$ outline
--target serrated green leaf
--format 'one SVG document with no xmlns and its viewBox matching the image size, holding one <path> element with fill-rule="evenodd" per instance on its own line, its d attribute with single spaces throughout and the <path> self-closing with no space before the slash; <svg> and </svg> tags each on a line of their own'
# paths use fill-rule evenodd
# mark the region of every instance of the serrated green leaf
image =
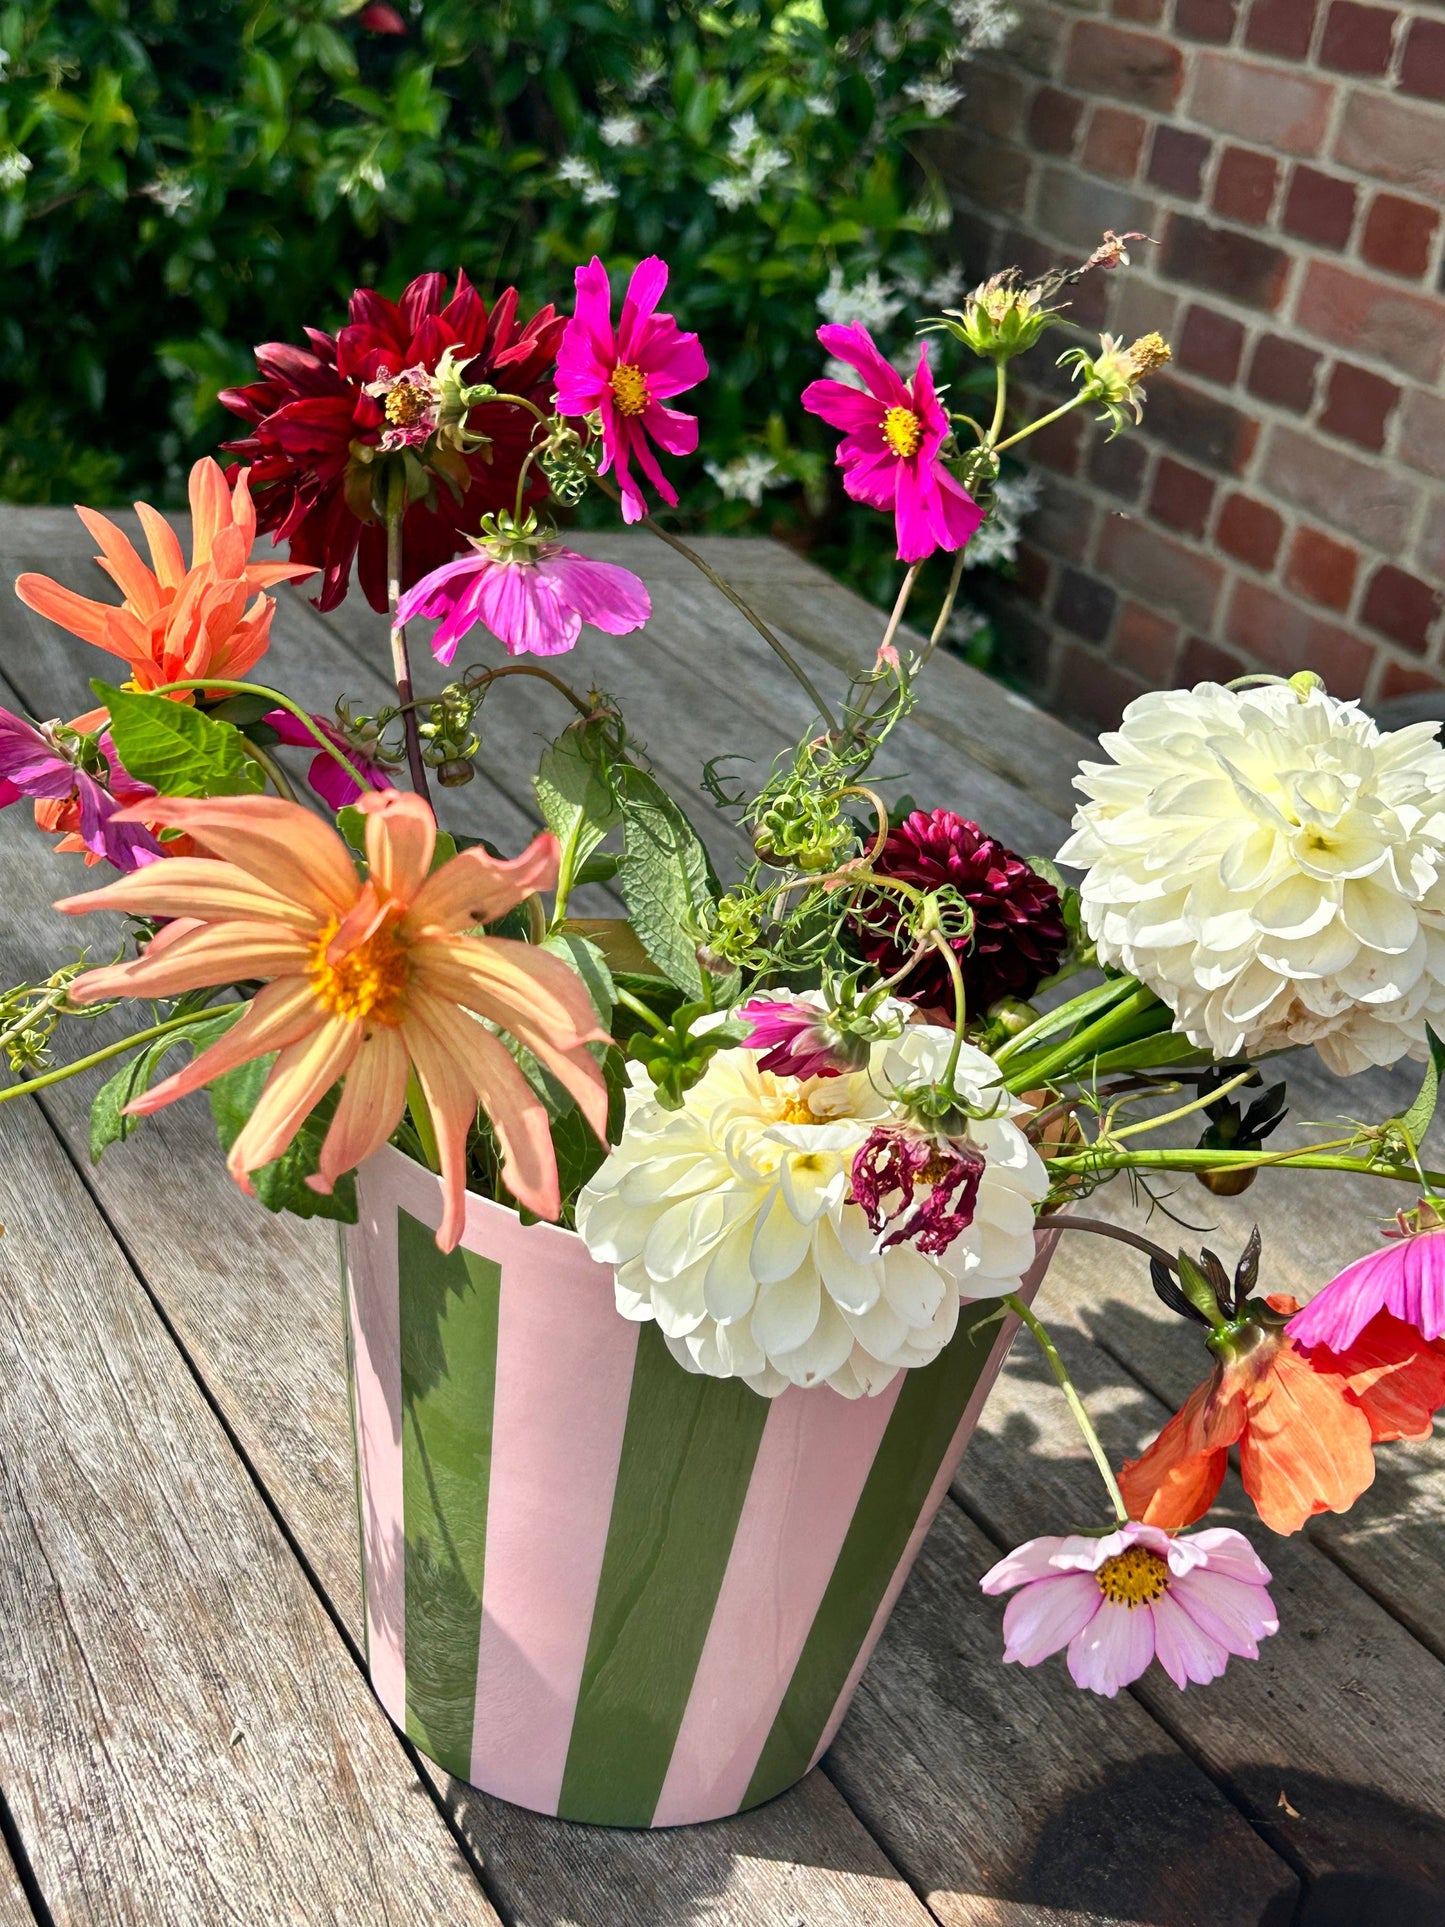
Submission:
<svg viewBox="0 0 1445 1927">
<path fill-rule="evenodd" d="M 89 1130 L 89 1150 L 92 1163 L 98 1163 L 111 1144 L 126 1140 L 143 1120 L 122 1114 L 125 1106 L 151 1087 L 165 1058 L 174 1047 L 186 1045 L 194 1056 L 215 1041 L 240 1014 L 244 1006 L 238 1003 L 144 1046 L 101 1086 L 92 1100 Z"/>
<path fill-rule="evenodd" d="M 111 735 L 121 761 L 132 777 L 153 787 L 160 795 L 192 797 L 251 794 L 264 787 L 264 772 L 247 750 L 245 739 L 234 725 L 167 698 L 116 689 L 97 679 L 90 685 L 109 711 Z"/>
<path fill-rule="evenodd" d="M 636 933 L 649 957 L 670 980 L 691 997 L 706 1001 L 710 987 L 697 957 L 698 935 L 706 909 L 719 892 L 707 851 L 682 812 L 650 774 L 630 765 L 619 771 L 618 791 L 622 815 L 624 846 L 616 875 Z"/>
<path fill-rule="evenodd" d="M 560 844 L 558 895 L 564 906 L 594 851 L 620 818 L 616 788 L 605 763 L 606 725 L 586 718 L 573 724 L 545 750 L 533 781 L 543 819 Z"/>
<path fill-rule="evenodd" d="M 311 1190 L 304 1180 L 318 1169 L 321 1145 L 335 1109 L 338 1092 L 334 1087 L 311 1112 L 285 1154 L 250 1175 L 256 1197 L 274 1214 L 285 1210 L 303 1218 L 315 1217 L 347 1223 L 356 1223 L 357 1211 L 354 1174 L 339 1178 L 332 1194 L 324 1195 Z M 206 1090 L 222 1148 L 228 1152 L 250 1117 L 275 1060 L 275 1052 L 235 1068 L 212 1081 Z"/>
<path fill-rule="evenodd" d="M 1441 1072 L 1445 1065 L 1445 1045 L 1427 1024 L 1426 1031 L 1429 1059 L 1420 1090 L 1411 1106 L 1400 1118 L 1400 1126 L 1418 1150 L 1434 1118 L 1438 1100 Z"/>
</svg>

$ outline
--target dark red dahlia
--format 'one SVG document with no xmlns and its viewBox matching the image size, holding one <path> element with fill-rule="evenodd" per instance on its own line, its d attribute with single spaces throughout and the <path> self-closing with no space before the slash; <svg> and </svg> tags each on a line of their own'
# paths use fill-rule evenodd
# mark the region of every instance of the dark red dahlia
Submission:
<svg viewBox="0 0 1445 1927">
<path fill-rule="evenodd" d="M 351 295 L 348 324 L 335 336 L 307 328 L 308 347 L 269 342 L 255 349 L 261 380 L 221 393 L 221 402 L 253 426 L 250 435 L 224 445 L 247 462 L 260 527 L 289 542 L 291 558 L 323 570 L 318 607 L 327 611 L 343 601 L 358 548 L 360 586 L 374 609 L 386 609 L 385 528 L 364 506 L 367 488 L 358 489 L 353 442 L 371 450 L 417 439 L 395 431 L 409 419 L 397 403 L 423 399 L 404 377 L 433 375 L 447 348 L 454 348 L 466 383 L 488 382 L 547 407 L 552 387 L 548 378 L 566 320 L 549 305 L 524 324 L 517 323 L 517 290 L 508 287 L 489 309 L 461 271 L 452 294 L 442 273 L 421 275 L 395 304 L 368 288 Z M 484 514 L 513 506 L 518 475 L 530 443 L 532 418 L 513 404 L 482 403 L 468 411 L 465 428 L 490 442 L 461 458 L 468 483 L 460 500 L 439 480 L 431 503 L 413 503 L 403 521 L 403 589 L 462 551 Z M 397 402 L 366 390 L 402 376 Z M 545 494 L 543 479 L 529 477 L 527 501 Z"/>
<path fill-rule="evenodd" d="M 874 866 L 879 873 L 931 890 L 949 884 L 967 900 L 976 919 L 971 940 L 956 943 L 970 1017 L 982 1017 L 989 1006 L 1004 997 L 1026 998 L 1059 967 L 1068 941 L 1058 891 L 1019 857 L 988 836 L 975 823 L 946 810 L 916 811 L 892 829 Z M 862 955 L 886 974 L 901 967 L 907 953 L 895 940 L 900 917 L 898 900 L 881 892 L 871 896 L 853 934 Z M 899 994 L 924 1009 L 942 1011 L 951 1023 L 954 999 L 946 960 L 935 951 L 921 959 L 899 986 Z"/>
</svg>

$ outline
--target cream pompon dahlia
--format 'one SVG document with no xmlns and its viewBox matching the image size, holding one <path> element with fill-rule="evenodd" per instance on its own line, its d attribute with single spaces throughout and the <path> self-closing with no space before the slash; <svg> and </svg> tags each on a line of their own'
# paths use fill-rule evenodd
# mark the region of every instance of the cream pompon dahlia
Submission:
<svg viewBox="0 0 1445 1927">
<path fill-rule="evenodd" d="M 1425 1051 L 1425 1025 L 1445 1031 L 1445 757 L 1430 721 L 1385 733 L 1352 702 L 1336 701 L 1319 688 L 1276 685 L 1237 691 L 1206 682 L 1191 690 L 1149 693 L 1128 705 L 1119 730 L 1100 739 L 1109 762 L 1084 763 L 1076 783 L 1086 797 L 1058 861 L 1083 869 L 1084 919 L 1102 962 L 1127 968 L 1169 1005 L 1188 1038 L 1224 1057 L 1313 1043 L 1330 1069 L 1345 1074 Z"/>
<path fill-rule="evenodd" d="M 755 1048 L 721 1049 L 675 1111 L 656 1102 L 650 1077 L 634 1064 L 622 1139 L 578 1199 L 577 1226 L 595 1259 L 615 1265 L 618 1310 L 633 1320 L 656 1320 L 672 1352 L 687 1369 L 718 1377 L 740 1377 L 763 1396 L 826 1382 L 847 1397 L 880 1393 L 902 1368 L 930 1363 L 957 1328 L 960 1299 L 995 1297 L 1014 1289 L 1033 1259 L 1035 1209 L 1049 1187 L 1044 1165 L 1013 1119 L 1028 1108 L 1002 1093 L 992 1059 L 965 1044 L 954 1083 L 961 1097 L 993 1115 L 969 1122 L 967 1141 L 940 1160 L 940 1190 L 948 1190 L 947 1240 L 930 1221 L 935 1256 L 910 1236 L 917 1203 L 905 1190 L 891 1226 L 881 1236 L 852 1194 L 855 1159 L 878 1135 L 908 1128 L 904 1110 L 887 1093 L 943 1074 L 953 1036 L 946 1029 L 917 1026 L 872 1045 L 869 1064 L 851 1073 L 797 1077 L 766 1071 Z M 870 1196 L 876 1226 L 880 1200 Z"/>
</svg>

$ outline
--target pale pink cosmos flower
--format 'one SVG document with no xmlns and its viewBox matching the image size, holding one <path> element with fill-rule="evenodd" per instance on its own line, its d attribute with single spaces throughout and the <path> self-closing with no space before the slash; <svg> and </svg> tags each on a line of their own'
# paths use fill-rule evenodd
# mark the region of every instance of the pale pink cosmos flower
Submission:
<svg viewBox="0 0 1445 1927">
<path fill-rule="evenodd" d="M 1302 1347 L 1322 1346 L 1333 1352 L 1348 1350 L 1377 1313 L 1387 1311 L 1431 1341 L 1445 1337 L 1445 1223 L 1436 1207 L 1423 1201 L 1415 1212 L 1400 1215 L 1392 1243 L 1354 1262 L 1323 1288 L 1289 1322 L 1285 1330 Z"/>
<path fill-rule="evenodd" d="M 403 624 L 415 617 L 441 620 L 430 644 L 437 660 L 450 665 L 462 637 L 479 624 L 503 642 L 509 654 L 555 655 L 572 649 L 584 623 L 618 636 L 641 628 L 652 614 L 649 593 L 639 577 L 618 565 L 594 560 L 554 542 L 473 542 L 473 552 L 431 571 L 401 597 L 396 618 Z"/>
<path fill-rule="evenodd" d="M 576 304 L 558 350 L 556 407 L 563 416 L 601 415 L 604 455 L 599 472 L 614 471 L 621 492 L 624 521 L 632 524 L 647 515 L 647 504 L 631 471 L 633 459 L 666 502 L 676 505 L 678 496 L 657 462 L 651 443 L 673 455 L 687 455 L 698 447 L 697 418 L 664 406 L 667 400 L 705 380 L 709 367 L 696 334 L 680 331 L 673 315 L 655 312 L 668 280 L 668 266 L 656 255 L 640 261 L 633 273 L 614 332 L 608 274 L 597 256 L 575 270 Z"/>
<path fill-rule="evenodd" d="M 920 562 L 938 550 L 957 551 L 967 543 L 984 520 L 983 512 L 937 457 L 949 431 L 948 417 L 937 397 L 926 353 L 922 350 L 913 380 L 908 385 L 880 352 L 866 328 L 857 323 L 819 327 L 818 338 L 829 353 L 859 371 L 867 392 L 830 378 L 809 383 L 802 396 L 804 408 L 846 432 L 836 454 L 847 494 L 853 499 L 895 513 L 899 561 Z"/>
<path fill-rule="evenodd" d="M 1279 1621 L 1267 1588 L 1270 1574 L 1244 1536 L 1231 1528 L 1214 1528 L 1175 1537 L 1158 1528 L 1131 1521 L 1105 1536 L 1039 1537 L 1015 1549 L 981 1578 L 981 1590 L 994 1595 L 1020 1587 L 1004 1612 L 1005 1661 L 1033 1666 L 1066 1647 L 1069 1672 L 1076 1685 L 1110 1697 L 1139 1677 L 1155 1658 L 1180 1689 L 1221 1676 L 1231 1656 L 1257 1659 L 1260 1639 L 1277 1632 Z"/>
</svg>

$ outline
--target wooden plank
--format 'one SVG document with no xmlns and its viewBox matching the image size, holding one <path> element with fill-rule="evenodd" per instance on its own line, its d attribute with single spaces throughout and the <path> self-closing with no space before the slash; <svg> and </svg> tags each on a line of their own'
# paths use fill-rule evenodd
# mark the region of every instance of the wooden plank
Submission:
<svg viewBox="0 0 1445 1927">
<path fill-rule="evenodd" d="M 26 1896 L 13 1860 L 0 1842 L 0 1927 L 36 1927 L 36 1916 Z"/>
<path fill-rule="evenodd" d="M 1277 1538 L 1264 1531 L 1231 1475 L 1212 1521 L 1245 1530 L 1272 1570 L 1282 1630 L 1264 1643 L 1257 1663 L 1234 1661 L 1221 1681 L 1181 1693 L 1154 1668 L 1133 1690 L 1136 1698 L 1231 1794 L 1269 1843 L 1310 1877 L 1352 1874 L 1399 1882 L 1421 1894 L 1445 1892 L 1445 1667 L 1306 1537 Z M 1102 1521 L 1108 1511 L 1095 1471 L 1042 1359 L 1016 1347 L 954 1487 L 971 1515 L 1001 1544 Z M 1137 1383 L 1120 1384 L 1118 1368 L 1079 1328 L 1080 1250 L 1096 1242 L 1079 1234 L 1064 1241 L 1038 1305 L 1079 1385 L 1113 1460 L 1138 1451 L 1166 1415 L 1166 1407 Z M 1133 1328 L 1142 1299 L 1133 1291 L 1120 1303 L 1117 1286 L 1108 1329 Z M 1070 1690 L 1057 1660 L 1051 1661 L 1061 1693 Z"/>
</svg>

